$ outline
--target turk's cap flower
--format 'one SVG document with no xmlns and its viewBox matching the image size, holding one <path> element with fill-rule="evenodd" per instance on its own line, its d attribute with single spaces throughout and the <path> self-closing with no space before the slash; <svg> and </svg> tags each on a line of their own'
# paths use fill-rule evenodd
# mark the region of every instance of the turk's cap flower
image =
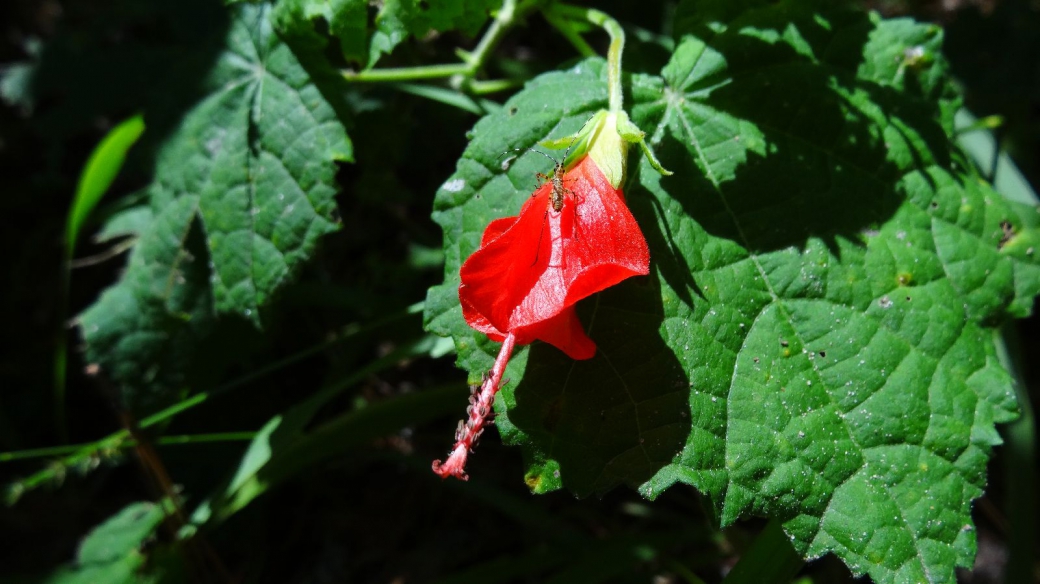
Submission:
<svg viewBox="0 0 1040 584">
<path fill-rule="evenodd" d="M 635 275 L 646 275 L 649 271 L 649 250 L 637 223 L 625 204 L 623 192 L 612 184 L 591 156 L 587 155 L 561 177 L 558 186 L 551 181 L 541 185 L 525 203 L 518 216 L 496 220 L 487 226 L 479 249 L 462 265 L 459 294 L 464 316 L 470 326 L 499 341 L 512 332 L 519 346 L 540 339 L 556 346 L 575 359 L 591 358 L 595 352 L 595 346 L 585 333 L 574 311 L 574 306 L 578 301 Z M 564 189 L 562 205 L 558 211 L 553 207 L 552 198 L 557 187 Z"/>
<path fill-rule="evenodd" d="M 485 373 L 478 391 L 472 393 L 467 418 L 458 425 L 455 446 L 446 461 L 435 460 L 431 470 L 443 477 L 452 476 L 466 480 L 465 462 L 484 429 L 514 346 L 541 340 L 559 348 L 574 360 L 594 357 L 596 345 L 586 334 L 574 310 L 576 302 L 632 276 L 649 273 L 649 252 L 644 237 L 626 205 L 622 191 L 629 143 L 639 143 L 655 169 L 667 175 L 644 141 L 644 135 L 623 112 L 598 112 L 577 135 L 556 142 L 570 153 L 522 206 L 519 216 L 492 221 L 485 230 L 479 247 L 460 268 L 459 300 L 468 325 L 503 343 L 491 371 Z"/>
</svg>

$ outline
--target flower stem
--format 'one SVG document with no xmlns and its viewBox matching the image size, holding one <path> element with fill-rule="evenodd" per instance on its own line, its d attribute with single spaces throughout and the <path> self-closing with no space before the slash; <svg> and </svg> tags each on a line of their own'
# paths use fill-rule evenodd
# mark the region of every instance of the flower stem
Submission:
<svg viewBox="0 0 1040 584">
<path fill-rule="evenodd" d="M 605 30 L 610 37 L 611 41 L 608 51 L 608 110 L 613 113 L 620 113 L 623 108 L 623 99 L 621 79 L 621 62 L 625 41 L 624 31 L 616 20 L 602 11 L 563 4 L 552 4 L 546 9 L 550 22 L 558 18 L 586 21 Z"/>
<path fill-rule="evenodd" d="M 550 10 L 546 10 L 543 14 L 547 21 L 565 37 L 583 57 L 591 57 L 599 55 L 584 39 L 568 20 L 554 13 Z"/>
<path fill-rule="evenodd" d="M 470 398 L 470 405 L 467 409 L 468 418 L 464 422 L 460 421 L 456 436 L 456 441 L 452 451 L 446 462 L 435 460 L 432 464 L 432 471 L 443 478 L 453 476 L 461 480 L 468 480 L 465 468 L 469 453 L 473 451 L 478 440 L 489 420 L 495 396 L 501 387 L 502 377 L 515 345 L 515 336 L 511 332 L 505 339 L 491 371 L 484 377 L 480 387 Z"/>
</svg>

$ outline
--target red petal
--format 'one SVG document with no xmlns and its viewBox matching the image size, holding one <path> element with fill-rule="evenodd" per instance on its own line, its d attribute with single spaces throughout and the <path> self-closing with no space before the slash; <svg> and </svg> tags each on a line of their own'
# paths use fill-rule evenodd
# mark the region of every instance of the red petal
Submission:
<svg viewBox="0 0 1040 584">
<path fill-rule="evenodd" d="M 573 306 L 565 309 L 555 316 L 547 320 L 523 328 L 522 332 L 530 338 L 544 341 L 558 348 L 575 360 L 589 359 L 595 355 L 596 345 L 586 334 Z"/>
<path fill-rule="evenodd" d="M 517 221 L 519 217 L 507 217 L 505 218 L 497 219 L 488 224 L 482 236 L 481 246 L 485 246 L 491 241 L 498 237 L 503 233 Z"/>
<path fill-rule="evenodd" d="M 551 343 L 575 358 L 579 355 L 593 356 L 594 345 L 583 332 L 572 308 L 577 301 L 635 275 L 648 274 L 649 252 L 639 227 L 624 203 L 621 191 L 613 188 L 591 158 L 587 157 L 563 176 L 563 186 L 568 190 L 561 210 L 557 212 L 550 207 L 551 183 L 543 184 L 524 205 L 518 217 L 493 221 L 485 232 L 480 249 L 473 253 L 460 270 L 462 282 L 459 293 L 467 323 L 493 338 L 503 338 L 506 332 L 514 332 L 520 345 L 539 339 Z"/>
</svg>

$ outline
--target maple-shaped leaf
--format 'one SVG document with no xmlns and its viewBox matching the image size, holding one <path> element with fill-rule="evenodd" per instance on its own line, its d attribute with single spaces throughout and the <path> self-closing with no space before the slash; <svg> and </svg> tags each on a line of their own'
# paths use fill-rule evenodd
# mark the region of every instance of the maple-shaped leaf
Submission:
<svg viewBox="0 0 1040 584">
<path fill-rule="evenodd" d="M 122 278 L 80 316 L 87 358 L 120 388 L 125 399 L 144 408 L 167 400 L 184 383 L 196 350 L 218 315 L 233 314 L 259 325 L 261 311 L 278 289 L 313 252 L 319 238 L 337 228 L 334 199 L 336 162 L 351 160 L 351 145 L 331 105 L 286 45 L 274 35 L 264 6 L 241 5 L 233 7 L 225 45 L 203 84 L 205 93 L 185 115 L 159 150 L 146 213 L 134 226 L 139 238 Z"/>
</svg>

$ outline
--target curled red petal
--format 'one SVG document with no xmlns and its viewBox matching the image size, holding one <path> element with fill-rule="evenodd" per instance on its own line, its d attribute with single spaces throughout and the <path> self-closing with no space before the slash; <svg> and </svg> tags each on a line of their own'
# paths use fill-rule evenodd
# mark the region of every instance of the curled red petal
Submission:
<svg viewBox="0 0 1040 584">
<path fill-rule="evenodd" d="M 596 345 L 586 334 L 573 306 L 569 306 L 552 318 L 524 327 L 520 332 L 526 337 L 532 340 L 541 340 L 550 344 L 565 352 L 571 358 L 577 360 L 589 359 L 595 355 Z"/>
<path fill-rule="evenodd" d="M 638 225 L 625 204 L 622 191 L 612 186 L 590 157 L 586 157 L 561 178 L 566 195 L 560 212 L 552 209 L 550 199 L 553 183 L 543 184 L 523 206 L 518 217 L 496 220 L 488 226 L 479 249 L 464 263 L 460 271 L 462 283 L 459 292 L 465 318 L 471 326 L 498 341 L 509 333 L 514 334 L 519 345 L 538 339 L 550 343 L 577 359 L 592 357 L 596 346 L 585 334 L 573 311 L 573 305 L 580 300 L 634 275 L 646 275 L 649 270 L 649 251 Z"/>
</svg>

